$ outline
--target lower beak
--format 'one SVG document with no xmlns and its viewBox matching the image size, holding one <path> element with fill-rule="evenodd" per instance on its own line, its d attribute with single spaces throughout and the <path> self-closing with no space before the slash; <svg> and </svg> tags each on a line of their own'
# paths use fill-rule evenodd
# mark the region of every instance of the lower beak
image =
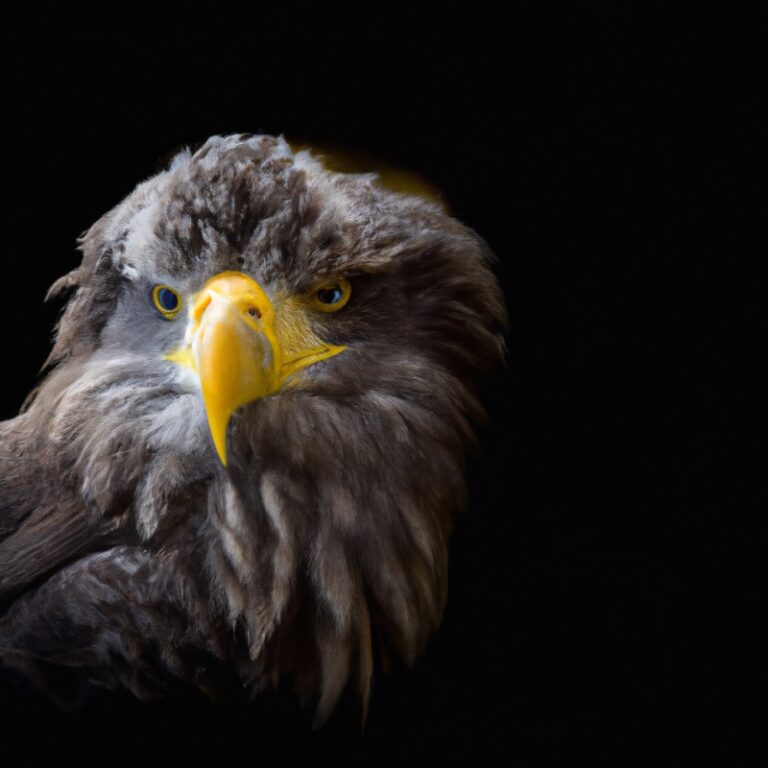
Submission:
<svg viewBox="0 0 768 768">
<path fill-rule="evenodd" d="M 255 400 L 278 392 L 292 373 L 313 363 L 341 352 L 345 347 L 324 344 L 312 334 L 302 310 L 289 302 L 285 308 L 291 317 L 281 318 L 267 295 L 257 282 L 241 272 L 224 272 L 212 278 L 192 301 L 186 347 L 168 354 L 166 358 L 190 367 L 197 372 L 210 430 L 216 451 L 223 465 L 227 464 L 227 428 L 232 415 L 237 409 Z M 280 327 L 290 328 L 289 334 L 280 334 Z"/>
</svg>

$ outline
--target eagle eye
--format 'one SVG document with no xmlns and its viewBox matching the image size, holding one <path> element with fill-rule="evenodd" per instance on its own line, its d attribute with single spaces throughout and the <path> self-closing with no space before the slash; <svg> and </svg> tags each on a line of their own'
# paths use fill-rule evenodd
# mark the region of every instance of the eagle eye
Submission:
<svg viewBox="0 0 768 768">
<path fill-rule="evenodd" d="M 153 302 L 155 307 L 165 318 L 169 319 L 175 316 L 179 311 L 181 307 L 181 298 L 177 291 L 166 285 L 161 284 L 154 287 L 152 293 Z"/>
<path fill-rule="evenodd" d="M 320 311 L 328 313 L 338 311 L 346 305 L 351 295 L 351 286 L 349 281 L 345 278 L 341 278 L 326 283 L 317 288 L 312 295 L 312 303 L 314 307 Z"/>
</svg>

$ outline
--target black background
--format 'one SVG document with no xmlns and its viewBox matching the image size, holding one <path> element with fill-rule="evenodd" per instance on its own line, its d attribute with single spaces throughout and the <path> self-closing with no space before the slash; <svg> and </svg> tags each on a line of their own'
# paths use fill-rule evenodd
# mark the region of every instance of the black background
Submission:
<svg viewBox="0 0 768 768">
<path fill-rule="evenodd" d="M 750 245 L 750 177 L 756 173 L 764 95 L 759 19 L 711 16 L 623 3 L 601 10 L 535 3 L 510 5 L 510 17 L 447 9 L 421 16 L 412 9 L 361 8 L 333 16 L 328 9 L 219 7 L 168 18 L 121 15 L 104 23 L 47 16 L 6 26 L 3 54 L 2 236 L 3 419 L 14 416 L 46 355 L 60 307 L 41 303 L 50 282 L 79 263 L 74 239 L 182 145 L 196 146 L 214 133 L 265 132 L 344 146 L 420 172 L 441 189 L 456 216 L 481 234 L 495 251 L 511 317 L 509 374 L 492 403 L 493 422 L 472 470 L 471 507 L 455 531 L 446 619 L 415 668 L 376 679 L 368 724 L 362 737 L 342 712 L 322 732 L 310 733 L 285 698 L 267 699 L 249 711 L 176 700 L 140 705 L 125 697 L 97 699 L 81 713 L 57 714 L 4 681 L 2 751 L 21 745 L 30 753 L 140 759 L 181 756 L 221 762 L 304 759 L 371 762 L 505 759 L 514 764 L 548 764 L 577 756 L 668 765 L 698 754 L 728 765 L 759 743 L 765 732 L 763 543 L 766 531 L 755 487 L 765 450 L 744 452 L 752 426 L 730 406 L 742 402 L 763 365 L 765 340 L 741 361 L 736 358 L 739 324 L 765 331 L 759 266 L 765 251 Z"/>
</svg>

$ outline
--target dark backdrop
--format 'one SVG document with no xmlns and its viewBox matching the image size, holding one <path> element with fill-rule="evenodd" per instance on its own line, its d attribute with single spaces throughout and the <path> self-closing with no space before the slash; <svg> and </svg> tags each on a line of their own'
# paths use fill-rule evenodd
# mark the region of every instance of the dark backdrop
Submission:
<svg viewBox="0 0 768 768">
<path fill-rule="evenodd" d="M 79 262 L 74 239 L 178 148 L 217 133 L 267 132 L 347 147 L 416 170 L 440 188 L 456 216 L 483 235 L 495 251 L 511 317 L 509 374 L 492 401 L 493 421 L 472 470 L 471 506 L 455 531 L 446 619 L 415 668 L 376 679 L 367 729 L 361 738 L 343 712 L 320 733 L 309 733 L 284 698 L 267 699 L 249 712 L 178 699 L 141 706 L 126 697 L 99 698 L 81 713 L 60 715 L 3 681 L 2 749 L 21 744 L 34 752 L 135 758 L 159 755 L 221 760 L 306 760 L 488 759 L 491 754 L 533 765 L 579 754 L 656 760 L 659 765 L 702 750 L 727 764 L 762 733 L 766 709 L 752 700 L 764 680 L 759 625 L 764 527 L 753 488 L 761 454 L 740 455 L 749 424 L 727 416 L 725 405 L 742 400 L 753 368 L 736 368 L 730 337 L 740 319 L 765 331 L 761 302 L 744 291 L 754 280 L 740 191 L 755 152 L 762 91 L 748 85 L 761 71 L 753 20 L 648 10 L 645 4 L 612 4 L 610 11 L 536 4 L 511 5 L 509 19 L 464 9 L 425 16 L 406 9 L 359 8 L 344 16 L 294 7 L 220 8 L 183 16 L 77 21 L 45 15 L 6 27 L 2 58 L 3 278 L 0 323 L 4 337 L 1 418 L 12 417 L 37 377 L 60 307 L 41 303 L 48 284 Z"/>
</svg>

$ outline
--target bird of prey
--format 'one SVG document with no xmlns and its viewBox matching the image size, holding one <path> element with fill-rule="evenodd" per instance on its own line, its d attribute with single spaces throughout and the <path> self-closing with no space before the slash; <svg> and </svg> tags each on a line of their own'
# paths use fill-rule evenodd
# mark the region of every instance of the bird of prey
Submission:
<svg viewBox="0 0 768 768">
<path fill-rule="evenodd" d="M 142 699 L 187 687 L 215 695 L 218 678 L 229 674 L 249 696 L 288 680 L 299 700 L 313 704 L 318 723 L 329 716 L 343 691 L 357 689 L 364 709 L 381 653 L 412 664 L 441 620 L 446 598 L 448 542 L 455 513 L 466 504 L 466 460 L 485 415 L 481 385 L 505 363 L 506 310 L 493 267 L 496 258 L 479 235 L 428 200 L 386 189 L 373 173 L 333 173 L 309 149 L 294 152 L 282 136 L 239 134 L 210 137 L 196 152 L 186 148 L 78 237 L 81 265 L 52 284 L 48 297 L 67 298 L 41 381 L 15 418 L 0 424 L 0 662 L 61 701 L 73 701 L 90 686 L 127 689 Z"/>
</svg>

